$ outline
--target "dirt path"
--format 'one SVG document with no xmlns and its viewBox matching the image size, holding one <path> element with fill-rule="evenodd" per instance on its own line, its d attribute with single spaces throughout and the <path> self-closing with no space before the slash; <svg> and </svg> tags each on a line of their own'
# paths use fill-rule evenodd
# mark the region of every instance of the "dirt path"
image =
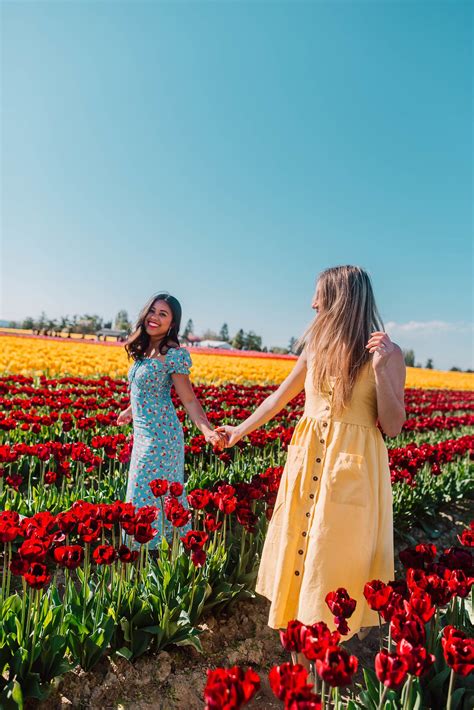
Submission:
<svg viewBox="0 0 474 710">
<path fill-rule="evenodd" d="M 132 664 L 121 658 L 105 658 L 92 672 L 72 671 L 62 678 L 50 698 L 39 706 L 39 710 L 53 710 L 66 707 L 99 710 L 115 709 L 135 710 L 201 710 L 204 706 L 202 695 L 208 667 L 239 665 L 252 665 L 262 679 L 262 688 L 249 706 L 252 710 L 269 710 L 282 707 L 280 702 L 275 699 L 269 687 L 267 678 L 269 669 L 274 665 L 289 660 L 288 655 L 282 649 L 277 632 L 266 626 L 269 602 L 259 597 L 235 603 L 232 608 L 205 619 L 200 626 L 204 654 L 200 654 L 190 647 L 172 648 L 167 652 L 146 655 Z M 474 516 L 474 501 L 461 501 L 442 510 L 438 517 L 441 536 L 434 541 L 440 550 L 457 543 L 456 536 Z M 360 665 L 372 665 L 372 660 L 378 648 L 378 635 L 375 628 L 364 641 L 353 638 L 344 646 L 359 658 Z M 426 533 L 417 529 L 411 532 L 419 541 L 427 539 Z M 397 551 L 406 545 L 397 543 Z"/>
</svg>

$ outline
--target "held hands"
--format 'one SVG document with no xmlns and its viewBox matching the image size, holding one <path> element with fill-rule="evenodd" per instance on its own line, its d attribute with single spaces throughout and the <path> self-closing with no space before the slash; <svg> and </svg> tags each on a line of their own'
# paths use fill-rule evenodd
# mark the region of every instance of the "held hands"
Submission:
<svg viewBox="0 0 474 710">
<path fill-rule="evenodd" d="M 383 332 L 377 331 L 372 333 L 366 346 L 370 353 L 373 353 L 373 358 L 372 365 L 374 370 L 379 371 L 384 368 L 391 355 L 395 351 L 395 346 L 388 335 Z"/>
<path fill-rule="evenodd" d="M 213 430 L 210 430 L 204 433 L 205 441 L 214 446 L 214 451 L 219 452 L 223 451 L 227 444 L 227 440 L 224 434 L 217 429 Z"/>
<path fill-rule="evenodd" d="M 127 424 L 131 422 L 133 417 L 132 414 L 131 408 L 129 407 L 121 412 L 118 416 L 117 419 L 117 424 L 118 426 L 122 426 Z"/>
<path fill-rule="evenodd" d="M 242 435 L 239 430 L 237 426 L 224 425 L 216 428 L 216 432 L 223 434 L 225 439 L 225 447 L 229 448 L 235 445 L 242 437 Z"/>
</svg>

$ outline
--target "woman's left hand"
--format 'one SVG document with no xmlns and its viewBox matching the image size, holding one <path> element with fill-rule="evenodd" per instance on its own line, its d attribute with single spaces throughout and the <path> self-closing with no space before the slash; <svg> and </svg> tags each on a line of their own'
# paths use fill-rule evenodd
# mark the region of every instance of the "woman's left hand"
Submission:
<svg viewBox="0 0 474 710">
<path fill-rule="evenodd" d="M 370 353 L 373 353 L 372 365 L 374 370 L 380 370 L 384 368 L 388 360 L 395 349 L 395 346 L 386 332 L 376 331 L 372 333 L 366 346 Z"/>
<path fill-rule="evenodd" d="M 226 436 L 222 433 L 215 430 L 204 433 L 204 435 L 206 442 L 213 445 L 215 451 L 223 451 L 227 442 Z"/>
</svg>

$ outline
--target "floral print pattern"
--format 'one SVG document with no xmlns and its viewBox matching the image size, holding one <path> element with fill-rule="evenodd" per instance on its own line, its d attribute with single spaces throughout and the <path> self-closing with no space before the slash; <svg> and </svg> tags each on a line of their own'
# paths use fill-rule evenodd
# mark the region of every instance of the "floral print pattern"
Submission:
<svg viewBox="0 0 474 710">
<path fill-rule="evenodd" d="M 130 369 L 128 377 L 133 418 L 134 439 L 129 472 L 126 499 L 138 507 L 158 504 L 149 487 L 149 483 L 157 478 L 184 483 L 184 439 L 183 430 L 171 398 L 172 374 L 189 374 L 192 363 L 189 352 L 180 348 L 170 348 L 163 359 L 144 358 L 135 362 Z M 164 523 L 165 536 L 169 539 L 172 534 L 172 525 L 166 520 L 160 521 L 162 514 L 161 507 L 158 519 L 154 524 L 160 532 Z M 149 544 L 150 549 L 158 546 L 161 535 L 157 535 Z M 189 526 L 182 528 L 184 534 Z"/>
</svg>

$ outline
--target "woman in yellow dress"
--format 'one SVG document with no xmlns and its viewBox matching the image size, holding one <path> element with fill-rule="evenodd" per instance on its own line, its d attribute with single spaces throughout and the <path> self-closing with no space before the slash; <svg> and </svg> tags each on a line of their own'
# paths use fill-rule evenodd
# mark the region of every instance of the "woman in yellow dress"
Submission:
<svg viewBox="0 0 474 710">
<path fill-rule="evenodd" d="M 386 334 L 376 306 L 370 279 L 366 271 L 356 266 L 340 266 L 325 270 L 319 275 L 312 306 L 318 313 L 301 340 L 302 352 L 291 374 L 248 418 L 236 427 L 224 426 L 217 429 L 226 432 L 228 447 L 269 421 L 305 388 L 305 412 L 295 428 L 262 553 L 255 590 L 271 600 L 268 626 L 277 629 L 286 628 L 288 620 L 297 619 L 307 625 L 323 621 L 334 630 L 334 618 L 324 600 L 328 592 L 343 586 L 358 603 L 349 621 L 350 631 L 346 638 L 378 623 L 378 614 L 369 608 L 363 595 L 364 584 L 376 578 L 388 583 L 394 576 L 392 493 L 387 449 L 377 423 L 387 436 L 398 436 L 405 420 L 404 396 L 405 366 L 402 351 Z"/>
</svg>

